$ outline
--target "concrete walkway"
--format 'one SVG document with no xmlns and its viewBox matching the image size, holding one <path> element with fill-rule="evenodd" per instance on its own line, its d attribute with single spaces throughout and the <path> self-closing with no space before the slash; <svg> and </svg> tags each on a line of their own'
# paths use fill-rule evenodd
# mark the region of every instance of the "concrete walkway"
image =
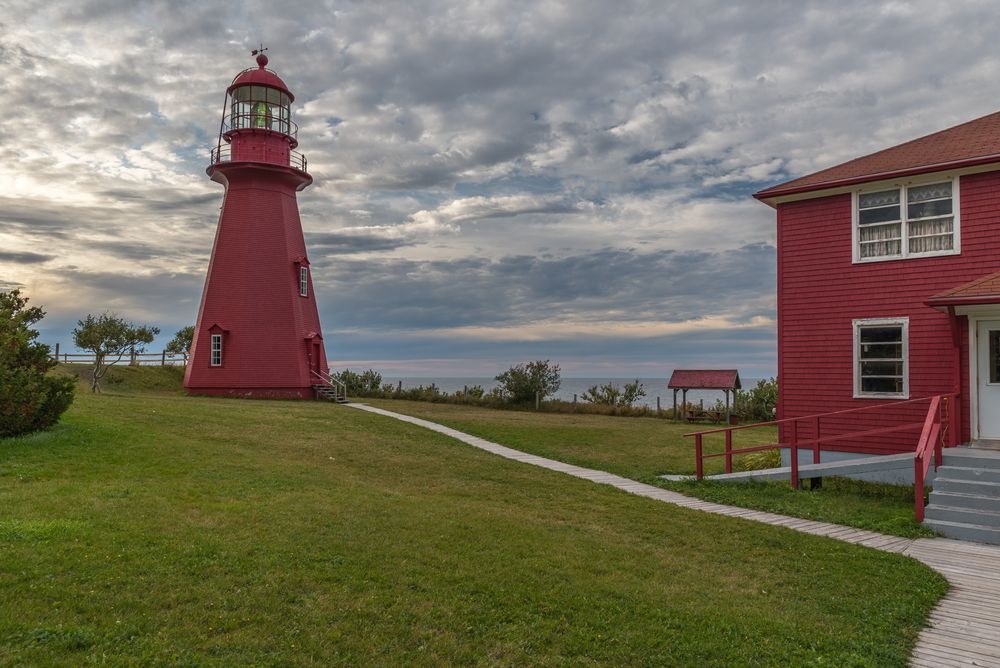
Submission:
<svg viewBox="0 0 1000 668">
<path fill-rule="evenodd" d="M 920 633 L 910 664 L 921 667 L 978 666 L 1000 666 L 1000 547 L 939 538 L 908 539 L 858 529 L 703 501 L 602 471 L 580 467 L 518 451 L 429 421 L 361 404 L 351 403 L 349 407 L 397 419 L 441 433 L 472 446 L 512 460 L 541 467 L 601 484 L 609 485 L 633 494 L 692 509 L 766 523 L 912 557 L 930 566 L 947 578 L 951 585 L 950 591 L 931 612 L 927 627 Z"/>
</svg>

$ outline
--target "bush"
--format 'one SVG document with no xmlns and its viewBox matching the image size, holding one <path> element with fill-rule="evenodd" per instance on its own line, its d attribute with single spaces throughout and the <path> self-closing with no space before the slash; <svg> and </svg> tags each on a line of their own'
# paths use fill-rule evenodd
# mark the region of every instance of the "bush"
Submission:
<svg viewBox="0 0 1000 668">
<path fill-rule="evenodd" d="M 580 397 L 584 402 L 619 407 L 632 407 L 637 400 L 647 395 L 643 385 L 637 378 L 633 383 L 627 383 L 623 389 L 613 382 L 600 386 L 593 386 L 584 392 Z"/>
<path fill-rule="evenodd" d="M 748 390 L 738 392 L 735 401 L 735 412 L 746 422 L 767 422 L 775 419 L 775 410 L 777 403 L 778 381 L 775 377 L 767 380 L 762 379 L 757 382 L 756 386 Z"/>
<path fill-rule="evenodd" d="M 507 401 L 518 404 L 524 404 L 534 402 L 536 398 L 543 399 L 557 392 L 561 384 L 559 365 L 551 364 L 548 359 L 519 364 L 511 367 L 506 371 L 494 378 L 499 384 L 497 391 L 498 396 Z"/>
<path fill-rule="evenodd" d="M 331 377 L 343 383 L 346 387 L 348 396 L 380 396 L 383 390 L 382 385 L 382 375 L 372 369 L 370 369 L 360 374 L 353 372 L 346 368 L 345 370 L 339 373 L 332 373 Z"/>
<path fill-rule="evenodd" d="M 75 384 L 72 378 L 48 376 L 46 372 L 57 364 L 50 357 L 49 346 L 34 341 L 39 333 L 30 327 L 44 317 L 44 312 L 38 307 L 26 308 L 27 298 L 21 297 L 18 290 L 0 293 L 0 438 L 28 433 L 52 426 L 72 403 Z"/>
</svg>

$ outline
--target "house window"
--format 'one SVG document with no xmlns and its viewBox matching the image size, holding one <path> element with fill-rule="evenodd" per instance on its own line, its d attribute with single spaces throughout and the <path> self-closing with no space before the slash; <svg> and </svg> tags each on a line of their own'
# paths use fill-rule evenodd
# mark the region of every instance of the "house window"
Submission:
<svg viewBox="0 0 1000 668">
<path fill-rule="evenodd" d="M 304 266 L 300 266 L 299 273 L 299 294 L 304 297 L 308 296 L 308 267 Z"/>
<path fill-rule="evenodd" d="M 944 182 L 920 185 L 911 185 L 879 191 L 857 193 L 855 199 L 856 261 L 871 261 L 958 253 L 957 179 Z"/>
<path fill-rule="evenodd" d="M 908 379 L 908 318 L 900 319 L 879 319 L 857 320 L 853 321 L 854 335 L 854 375 L 855 397 L 907 398 L 909 394 Z"/>
<path fill-rule="evenodd" d="M 212 334 L 210 338 L 210 366 L 222 366 L 222 334 Z"/>
</svg>

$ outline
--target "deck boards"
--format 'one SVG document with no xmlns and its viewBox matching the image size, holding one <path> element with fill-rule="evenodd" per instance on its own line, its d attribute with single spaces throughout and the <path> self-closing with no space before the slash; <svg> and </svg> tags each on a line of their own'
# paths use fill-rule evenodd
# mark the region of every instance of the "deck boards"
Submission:
<svg viewBox="0 0 1000 668">
<path fill-rule="evenodd" d="M 930 614 L 926 628 L 921 632 L 911 659 L 911 666 L 923 668 L 954 666 L 988 666 L 1000 668 L 1000 547 L 941 538 L 906 539 L 865 530 L 702 501 L 603 471 L 585 468 L 518 451 L 429 421 L 353 402 L 346 406 L 397 419 L 447 435 L 465 443 L 500 456 L 620 489 L 633 494 L 688 508 L 787 528 L 886 551 L 902 553 L 929 565 L 949 580 L 951 589 Z"/>
</svg>

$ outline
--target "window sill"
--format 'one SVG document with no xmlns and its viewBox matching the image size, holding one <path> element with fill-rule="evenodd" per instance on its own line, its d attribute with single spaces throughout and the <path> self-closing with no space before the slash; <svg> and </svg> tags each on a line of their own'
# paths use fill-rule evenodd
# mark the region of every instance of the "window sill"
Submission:
<svg viewBox="0 0 1000 668">
<path fill-rule="evenodd" d="M 853 396 L 854 399 L 860 399 L 864 400 L 873 399 L 884 399 L 903 400 L 907 400 L 910 398 L 908 393 L 904 394 L 892 393 L 863 393 L 855 392 Z"/>
<path fill-rule="evenodd" d="M 856 257 L 852 259 L 852 264 L 863 264 L 898 261 L 936 257 L 956 256 L 961 254 L 960 249 L 939 252 L 919 253 L 914 253 L 904 256 L 891 256 L 872 258 L 858 258 Z"/>
</svg>

